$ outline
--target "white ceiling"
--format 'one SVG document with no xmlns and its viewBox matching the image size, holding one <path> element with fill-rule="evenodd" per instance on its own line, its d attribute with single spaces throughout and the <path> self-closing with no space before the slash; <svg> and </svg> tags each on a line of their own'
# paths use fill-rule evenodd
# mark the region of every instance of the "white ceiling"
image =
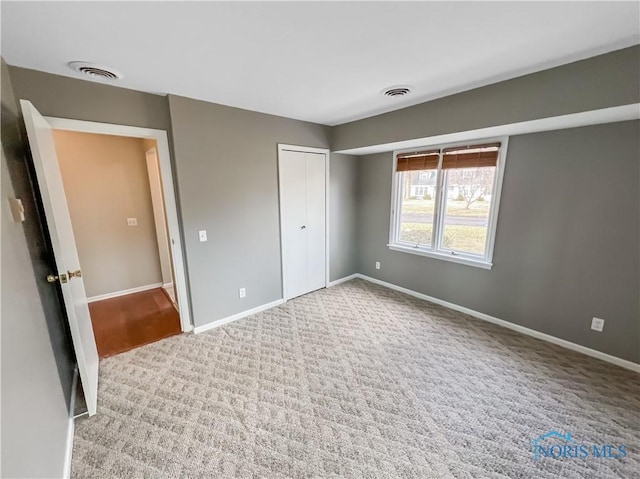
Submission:
<svg viewBox="0 0 640 479">
<path fill-rule="evenodd" d="M 126 76 L 115 85 L 160 94 L 170 93 L 281 116 L 334 125 L 415 104 L 446 95 L 640 43 L 640 3 L 586 2 L 141 2 L 67 2 L 2 2 L 2 54 L 8 64 L 74 77 L 79 76 L 65 65 L 71 60 L 90 61 L 111 66 Z M 396 84 L 411 85 L 414 93 L 402 99 L 389 99 L 379 94 L 382 89 Z"/>
</svg>

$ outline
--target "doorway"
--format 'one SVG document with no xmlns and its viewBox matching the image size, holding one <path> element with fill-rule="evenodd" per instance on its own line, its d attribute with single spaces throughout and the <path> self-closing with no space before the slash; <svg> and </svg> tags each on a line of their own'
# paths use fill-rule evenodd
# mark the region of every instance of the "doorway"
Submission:
<svg viewBox="0 0 640 479">
<path fill-rule="evenodd" d="M 278 159 L 282 261 L 283 295 L 285 301 L 327 286 L 328 275 L 328 196 L 329 151 L 325 149 L 284 145 L 278 146 Z"/>
<path fill-rule="evenodd" d="M 118 126 L 122 131 L 113 131 L 114 126 L 60 119 L 47 118 L 52 127 L 56 150 L 82 271 L 98 355 L 102 358 L 121 353 L 190 329 L 189 309 L 186 300 L 186 289 L 177 266 L 181 261 L 181 250 L 176 255 L 175 238 L 171 234 L 171 202 L 175 210 L 172 180 L 163 167 L 161 139 L 135 128 Z"/>
<path fill-rule="evenodd" d="M 181 332 L 187 332 L 193 329 L 186 282 L 185 264 L 182 248 L 182 241 L 179 226 L 176 200 L 167 133 L 162 130 L 50 117 L 44 117 L 56 134 L 65 133 L 94 134 L 142 141 L 143 149 L 142 156 L 146 166 L 146 175 L 153 214 L 153 222 L 154 238 L 159 259 L 162 278 L 156 283 L 149 283 L 150 289 L 163 289 L 162 293 L 166 296 L 179 312 Z M 88 297 L 91 305 L 99 300 L 114 299 L 118 297 Z M 128 228 L 129 219 L 137 220 L 136 216 L 127 214 L 126 219 Z M 142 292 L 133 290 L 128 293 L 135 294 Z M 112 185 L 115 191 L 118 185 Z"/>
<path fill-rule="evenodd" d="M 151 139 L 61 130 L 53 128 L 53 137 L 85 286 L 98 354 L 102 359 L 182 332 L 173 277 L 173 269 L 163 194 L 162 177 L 158 160 L 156 140 Z"/>
<path fill-rule="evenodd" d="M 180 320 L 182 332 L 192 330 L 192 325 L 186 287 L 186 277 L 177 212 L 167 135 L 167 131 L 75 120 L 45 117 L 27 100 L 21 99 L 20 103 L 26 130 L 42 206 L 55 260 L 54 270 L 46 277 L 46 281 L 57 288 L 64 305 L 77 362 L 79 374 L 89 417 L 97 413 L 99 359 L 96 344 L 79 257 L 56 150 L 53 130 L 59 130 L 150 139 L 156 141 L 164 198 L 167 224 L 170 241 L 177 300 L 181 308 Z"/>
</svg>

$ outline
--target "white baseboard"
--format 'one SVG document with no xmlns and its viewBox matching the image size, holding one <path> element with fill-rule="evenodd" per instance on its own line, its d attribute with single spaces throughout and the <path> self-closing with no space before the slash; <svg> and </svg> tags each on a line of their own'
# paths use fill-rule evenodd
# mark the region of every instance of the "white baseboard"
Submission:
<svg viewBox="0 0 640 479">
<path fill-rule="evenodd" d="M 169 282 L 167 283 L 163 283 L 161 286 L 161 287 L 166 289 L 167 288 L 173 287 L 173 282 Z"/>
<path fill-rule="evenodd" d="M 71 474 L 71 470 L 74 435 L 74 428 L 75 424 L 74 422 L 75 404 L 78 382 L 78 370 L 76 366 L 74 370 L 74 374 L 72 382 L 71 393 L 69 408 L 69 419 L 66 442 L 66 449 L 65 460 L 63 468 L 63 479 L 69 479 Z"/>
<path fill-rule="evenodd" d="M 156 283 L 129 289 L 125 290 L 118 291 L 110 293 L 88 297 L 87 300 L 89 303 L 122 296 L 135 293 L 142 292 L 154 289 L 160 288 L 164 285 L 161 283 Z"/>
<path fill-rule="evenodd" d="M 284 303 L 284 299 L 281 299 L 238 313 L 234 315 L 211 322 L 201 326 L 196 326 L 193 330 L 195 334 L 197 334 L 216 328 L 223 325 L 258 313 L 280 305 Z"/>
<path fill-rule="evenodd" d="M 515 331 L 568 349 L 577 352 L 590 356 L 635 372 L 640 372 L 640 364 L 626 360 L 565 340 L 522 326 L 443 300 L 411 290 L 371 277 L 359 273 L 332 283 L 336 284 L 352 279 L 355 277 L 428 301 L 469 315 L 475 318 L 483 320 Z"/>
<path fill-rule="evenodd" d="M 357 273 L 332 281 L 328 283 L 327 287 L 332 287 L 362 276 Z"/>
</svg>

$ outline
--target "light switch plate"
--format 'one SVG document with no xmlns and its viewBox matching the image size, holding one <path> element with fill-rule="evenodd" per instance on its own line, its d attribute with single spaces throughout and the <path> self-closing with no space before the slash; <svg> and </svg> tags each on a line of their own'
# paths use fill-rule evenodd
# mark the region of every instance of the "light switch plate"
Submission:
<svg viewBox="0 0 640 479">
<path fill-rule="evenodd" d="M 130 226 L 136 226 L 138 225 L 137 220 L 137 218 L 127 218 L 127 225 Z"/>
<path fill-rule="evenodd" d="M 206 230 L 200 230 L 199 233 L 199 241 L 202 242 L 206 242 L 207 240 L 207 234 Z"/>
</svg>

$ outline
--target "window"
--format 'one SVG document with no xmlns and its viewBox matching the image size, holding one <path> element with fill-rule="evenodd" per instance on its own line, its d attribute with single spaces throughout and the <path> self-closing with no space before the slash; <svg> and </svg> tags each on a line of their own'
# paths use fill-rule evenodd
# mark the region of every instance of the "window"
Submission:
<svg viewBox="0 0 640 479">
<path fill-rule="evenodd" d="M 507 137 L 496 140 L 486 140 L 431 148 L 420 151 L 395 153 L 391 227 L 389 248 L 491 269 L 498 206 L 506 153 Z"/>
</svg>

